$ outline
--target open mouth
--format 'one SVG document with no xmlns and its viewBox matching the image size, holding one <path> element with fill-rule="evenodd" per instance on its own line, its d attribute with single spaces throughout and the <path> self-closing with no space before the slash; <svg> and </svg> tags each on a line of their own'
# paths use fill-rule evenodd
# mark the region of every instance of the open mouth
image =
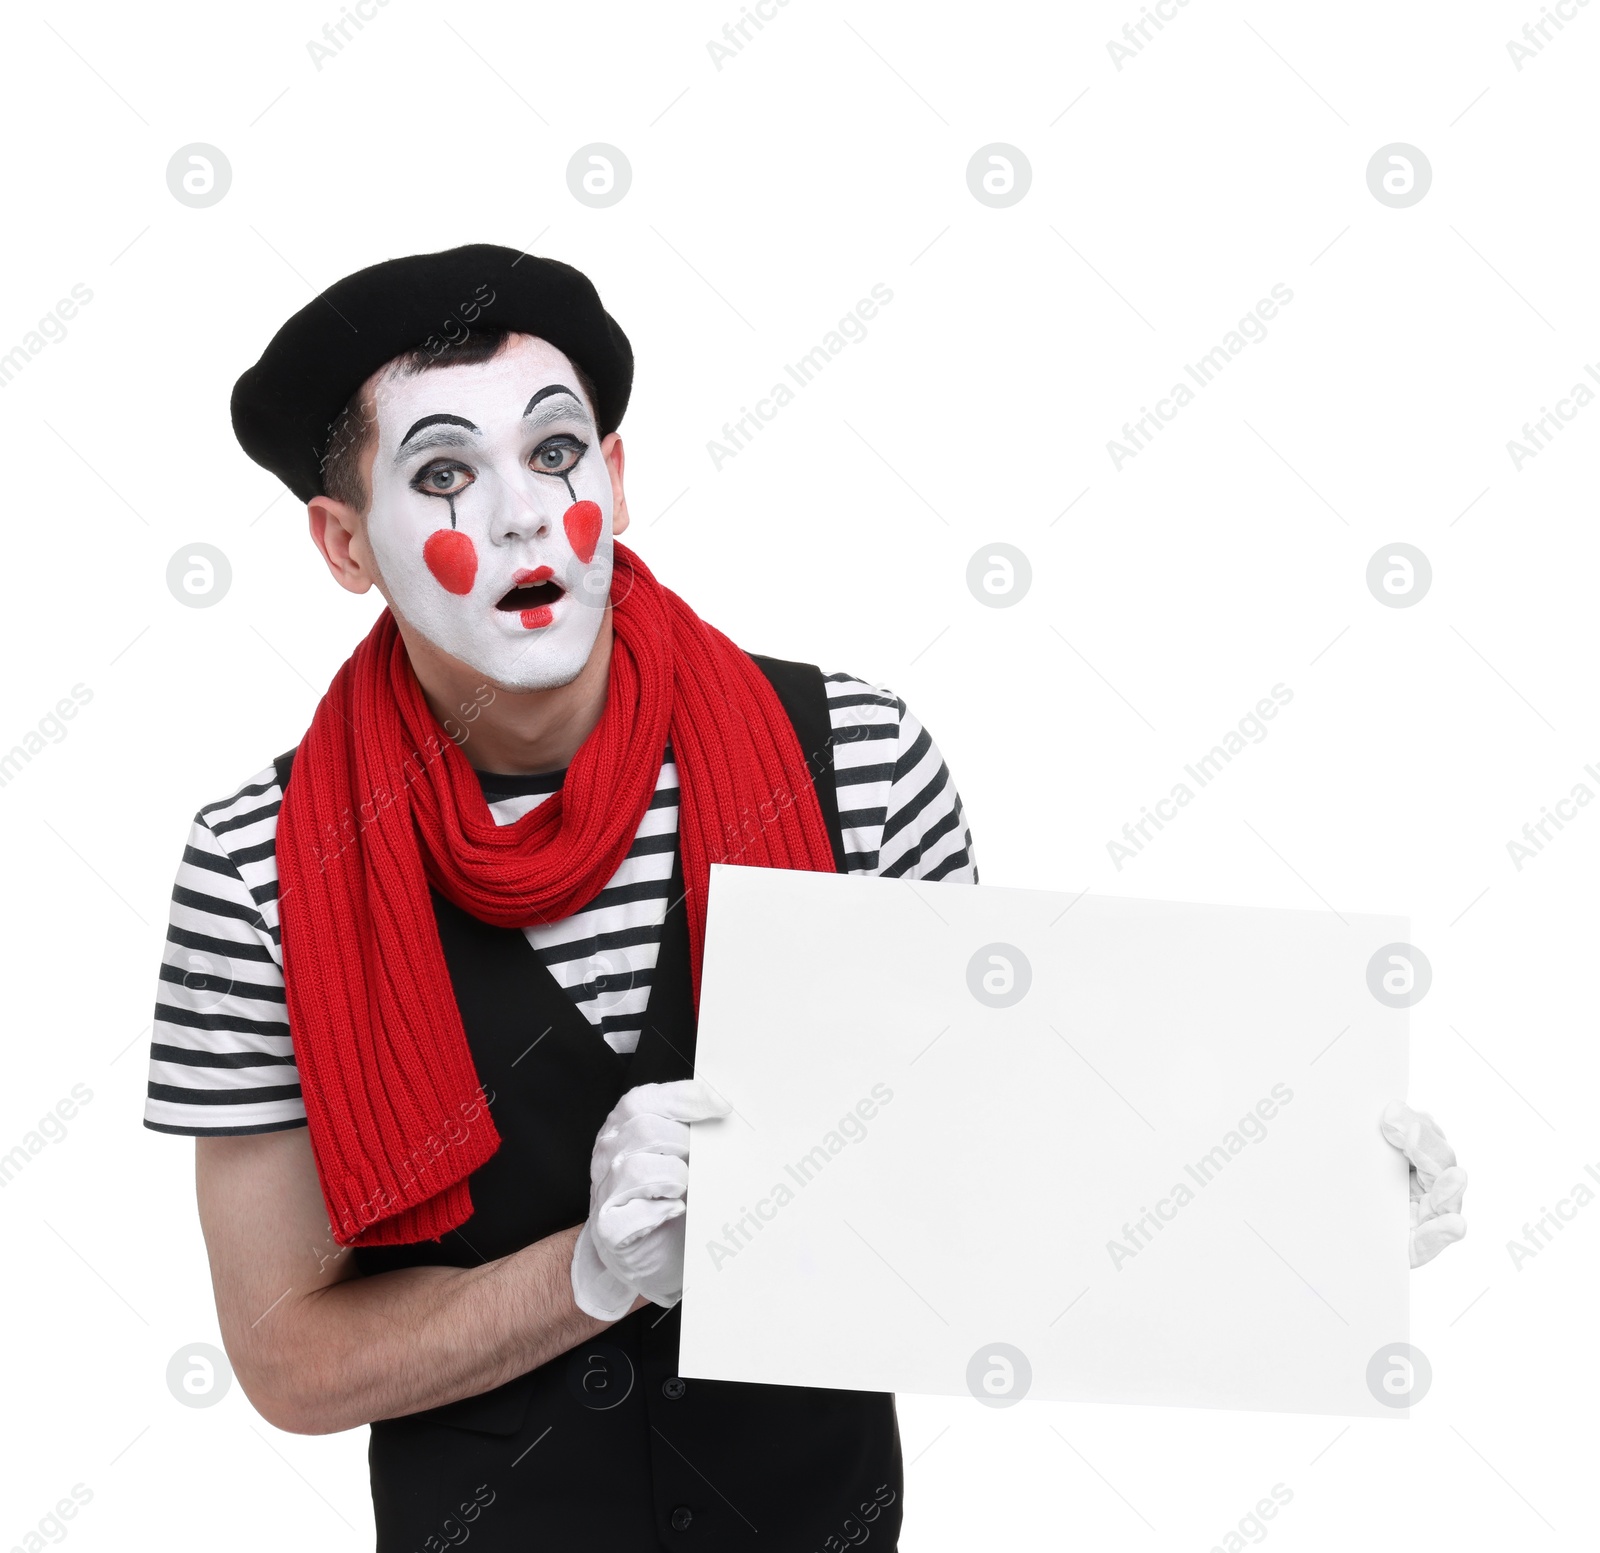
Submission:
<svg viewBox="0 0 1600 1553">
<path fill-rule="evenodd" d="M 550 607 L 562 597 L 565 591 L 561 585 L 553 580 L 552 568 L 543 566 L 533 571 L 519 572 L 514 579 L 514 585 L 495 605 L 501 611 L 524 615 L 524 625 L 533 623 L 527 617 L 531 614 L 539 616 L 539 623 L 546 623 L 550 617 Z"/>
</svg>

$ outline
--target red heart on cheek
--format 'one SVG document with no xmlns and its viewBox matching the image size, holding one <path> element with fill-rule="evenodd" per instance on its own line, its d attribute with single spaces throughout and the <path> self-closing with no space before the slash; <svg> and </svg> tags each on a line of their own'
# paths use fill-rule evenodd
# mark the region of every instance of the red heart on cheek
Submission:
<svg viewBox="0 0 1600 1553">
<path fill-rule="evenodd" d="M 599 506 L 594 501 L 584 500 L 575 503 L 568 508 L 563 519 L 566 535 L 578 559 L 586 565 L 591 561 L 603 528 L 603 515 Z"/>
<path fill-rule="evenodd" d="M 458 530 L 442 529 L 431 534 L 424 544 L 424 559 L 428 568 L 442 587 L 453 594 L 464 595 L 471 591 L 476 575 L 478 560 L 473 542 L 467 534 Z"/>
</svg>

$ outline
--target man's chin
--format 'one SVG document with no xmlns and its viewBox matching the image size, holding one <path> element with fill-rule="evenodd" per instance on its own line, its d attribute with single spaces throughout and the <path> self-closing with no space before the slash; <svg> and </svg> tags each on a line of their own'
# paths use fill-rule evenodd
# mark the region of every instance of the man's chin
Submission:
<svg viewBox="0 0 1600 1553">
<path fill-rule="evenodd" d="M 407 648 L 415 669 L 419 653 L 427 659 L 436 673 L 420 675 L 425 681 L 434 679 L 439 669 L 459 683 L 470 683 L 474 688 L 485 685 L 508 694 L 529 694 L 561 688 L 578 679 L 600 643 L 600 631 L 586 642 L 558 636 L 543 640 L 544 634 L 509 648 L 499 644 L 473 644 L 453 650 L 419 633 L 407 633 Z"/>
<path fill-rule="evenodd" d="M 455 674 L 477 686 L 486 685 L 506 694 L 529 694 L 562 688 L 576 680 L 586 667 L 589 654 L 581 656 L 568 644 L 551 644 L 551 648 L 542 651 L 539 644 L 529 644 L 527 649 L 514 654 L 496 653 L 475 653 L 469 658 L 457 657 L 430 643 L 435 658 L 449 663 Z"/>
<path fill-rule="evenodd" d="M 572 664 L 566 661 L 546 665 L 530 666 L 529 671 L 507 676 L 503 670 L 497 673 L 488 667 L 472 670 L 485 683 L 499 691 L 511 694 L 525 693 L 529 694 L 561 688 L 574 682 L 582 673 L 585 663 Z"/>
<path fill-rule="evenodd" d="M 570 628 L 579 622 L 567 621 L 568 630 L 562 631 L 559 626 L 530 634 L 528 640 L 507 651 L 486 653 L 474 669 L 497 689 L 514 694 L 554 690 L 570 684 L 580 676 L 598 648 L 603 635 L 604 620 L 598 622 L 593 633 L 574 634 Z"/>
</svg>

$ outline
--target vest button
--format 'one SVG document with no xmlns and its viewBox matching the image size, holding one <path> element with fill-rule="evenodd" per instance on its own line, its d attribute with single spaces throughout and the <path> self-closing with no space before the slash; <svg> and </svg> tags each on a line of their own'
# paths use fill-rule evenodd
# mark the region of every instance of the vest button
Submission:
<svg viewBox="0 0 1600 1553">
<path fill-rule="evenodd" d="M 687 1389 L 686 1382 L 678 1377 L 672 1377 L 663 1382 L 661 1390 L 664 1396 L 670 1400 L 676 1400 L 682 1398 L 685 1394 Z"/>
<path fill-rule="evenodd" d="M 692 1511 L 687 1507 L 681 1506 L 674 1509 L 670 1518 L 670 1523 L 673 1529 L 679 1531 L 685 1531 L 689 1529 L 693 1520 Z"/>
</svg>

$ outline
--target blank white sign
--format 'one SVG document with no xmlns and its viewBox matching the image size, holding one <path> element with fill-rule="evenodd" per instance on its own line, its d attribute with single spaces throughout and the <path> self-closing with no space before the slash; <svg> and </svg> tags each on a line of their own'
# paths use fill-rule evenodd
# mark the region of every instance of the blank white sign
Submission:
<svg viewBox="0 0 1600 1553">
<path fill-rule="evenodd" d="M 1382 1105 L 1407 1091 L 1407 1009 L 1373 992 L 1371 966 L 1405 984 L 1390 949 L 1409 938 L 1405 918 L 1173 903 L 714 865 L 695 1069 L 734 1104 L 734 1116 L 693 1127 L 680 1369 L 684 1376 L 825 1387 L 976 1395 L 998 1406 L 1026 1397 L 1398 1417 L 1369 1386 L 1369 1364 L 1408 1337 L 1407 1165 L 1377 1129 Z"/>
</svg>

